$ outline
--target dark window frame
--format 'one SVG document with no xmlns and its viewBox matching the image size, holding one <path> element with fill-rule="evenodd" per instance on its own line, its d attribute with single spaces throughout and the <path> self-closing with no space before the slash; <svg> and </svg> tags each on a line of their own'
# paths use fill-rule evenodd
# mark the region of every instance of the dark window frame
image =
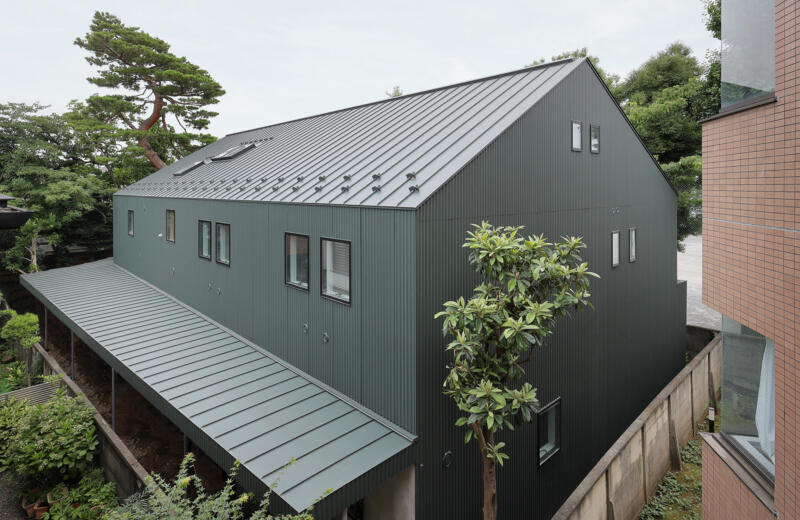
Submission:
<svg viewBox="0 0 800 520">
<path fill-rule="evenodd" d="M 213 250 L 212 245 L 214 242 L 212 220 L 198 219 L 198 257 L 205 260 L 212 261 L 212 252 Z M 208 224 L 209 228 L 209 241 L 208 248 L 209 254 L 206 256 L 202 254 L 203 238 L 203 225 L 204 223 Z"/>
<path fill-rule="evenodd" d="M 614 268 L 619 267 L 621 262 L 620 259 L 620 241 L 621 239 L 619 230 L 612 230 L 611 235 L 611 246 L 612 250 L 611 261 L 611 267 Z M 618 236 L 617 237 L 617 260 L 615 264 L 614 260 L 614 235 Z"/>
<path fill-rule="evenodd" d="M 320 296 L 325 299 L 339 303 L 344 305 L 351 306 L 353 298 L 352 289 L 352 242 L 348 240 L 326 237 L 320 237 Z M 324 265 L 322 260 L 323 258 L 323 245 L 325 241 L 344 243 L 348 244 L 348 290 L 349 300 L 344 300 L 324 293 L 324 285 L 322 282 Z"/>
<path fill-rule="evenodd" d="M 540 467 L 554 456 L 561 451 L 562 414 L 561 405 L 562 398 L 559 396 L 551 401 L 537 412 L 537 424 L 536 428 L 537 432 L 536 452 L 537 460 L 537 465 Z M 555 448 L 543 458 L 540 457 L 540 452 L 542 440 L 539 436 L 539 421 L 549 413 L 552 409 L 556 409 L 555 416 L 556 424 L 555 435 L 556 441 Z"/>
<path fill-rule="evenodd" d="M 590 124 L 590 134 L 589 139 L 590 149 L 590 153 L 597 155 L 599 155 L 601 150 L 600 135 L 600 125 Z M 592 135 L 595 130 L 597 133 L 597 150 L 595 151 L 593 147 L 593 140 Z"/>
<path fill-rule="evenodd" d="M 174 243 L 176 242 L 176 211 L 173 209 L 166 209 L 165 218 L 165 239 L 167 242 Z M 172 239 L 169 238 L 170 234 L 169 215 L 171 212 L 173 217 Z"/>
<path fill-rule="evenodd" d="M 629 227 L 628 230 L 629 239 L 628 243 L 629 247 L 628 249 L 629 263 L 633 263 L 637 261 L 638 257 L 637 246 L 638 246 L 637 229 L 636 227 Z M 631 244 L 633 244 L 633 251 L 631 251 Z M 633 241 L 630 240 L 633 236 Z"/>
<path fill-rule="evenodd" d="M 284 266 L 284 281 L 285 285 L 309 294 L 311 285 L 310 274 L 311 267 L 310 250 L 310 236 L 306 234 L 284 231 L 284 255 L 285 259 Z M 309 256 L 309 260 L 306 272 L 308 283 L 308 287 L 304 287 L 293 283 L 288 280 L 289 259 L 287 247 L 288 247 L 288 236 L 293 236 L 305 238 L 307 242 L 307 248 Z"/>
<path fill-rule="evenodd" d="M 231 235 L 231 227 L 230 223 L 224 222 L 215 222 L 214 230 L 215 238 L 214 242 L 215 244 L 215 261 L 219 264 L 230 268 L 231 262 L 231 242 L 232 244 Z M 220 244 L 219 231 L 220 226 L 227 226 L 228 230 L 227 236 L 228 246 L 228 258 L 227 262 L 220 260 L 219 255 Z"/>
<path fill-rule="evenodd" d="M 135 236 L 135 214 L 134 210 L 130 209 L 127 212 L 128 216 L 127 227 L 128 225 L 127 234 L 128 236 L 133 237 Z"/>
<path fill-rule="evenodd" d="M 572 120 L 569 128 L 570 130 L 570 147 L 573 152 L 582 152 L 583 148 L 583 122 L 579 120 Z M 574 146 L 573 133 L 574 132 L 573 128 L 575 124 L 578 124 L 580 128 L 580 142 L 577 148 Z"/>
</svg>

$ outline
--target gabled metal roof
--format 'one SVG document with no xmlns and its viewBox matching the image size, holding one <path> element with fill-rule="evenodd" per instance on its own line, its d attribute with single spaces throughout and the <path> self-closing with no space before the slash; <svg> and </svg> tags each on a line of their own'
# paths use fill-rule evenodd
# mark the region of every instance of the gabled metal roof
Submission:
<svg viewBox="0 0 800 520">
<path fill-rule="evenodd" d="M 298 512 L 306 508 L 331 488 L 335 491 L 411 445 L 416 437 L 157 289 L 107 259 L 91 263 L 21 276 L 22 284 L 68 326 L 80 329 L 80 336 L 144 395 L 157 396 L 151 402 L 177 424 L 189 424 L 216 448 L 207 454 L 224 467 L 233 459 L 240 459 L 243 471 L 269 486 L 281 475 L 275 493 Z M 294 457 L 298 462 L 284 470 L 284 466 Z"/>
<path fill-rule="evenodd" d="M 563 60 L 544 65 L 256 129 L 229 135 L 118 192 L 122 195 L 381 207 L 414 208 L 421 204 L 583 61 Z M 210 161 L 213 157 L 235 146 L 254 142 L 257 146 L 227 161 Z"/>
</svg>

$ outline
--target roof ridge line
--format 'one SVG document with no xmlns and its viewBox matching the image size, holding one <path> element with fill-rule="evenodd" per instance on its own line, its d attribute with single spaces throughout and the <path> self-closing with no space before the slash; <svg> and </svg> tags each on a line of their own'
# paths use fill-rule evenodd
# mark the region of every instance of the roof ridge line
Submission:
<svg viewBox="0 0 800 520">
<path fill-rule="evenodd" d="M 381 424 L 410 442 L 416 442 L 417 436 L 390 421 L 379 414 L 335 389 L 329 385 L 317 379 L 240 335 L 228 327 L 216 321 L 173 296 L 114 262 L 113 257 L 97 261 L 109 263 L 116 268 L 136 279 L 198 316 L 223 330 L 239 341 L 268 357 L 300 377 L 319 387 L 336 398 L 342 400 L 355 409 Z"/>
<path fill-rule="evenodd" d="M 505 72 L 432 88 L 400 96 L 360 104 L 302 117 L 279 122 L 236 132 L 226 134 L 222 139 L 229 137 L 246 133 L 310 119 L 379 104 L 391 102 L 433 92 L 466 85 L 473 83 L 494 79 L 502 77 L 563 64 L 585 58 L 565 58 L 537 65 L 520 68 Z"/>
</svg>

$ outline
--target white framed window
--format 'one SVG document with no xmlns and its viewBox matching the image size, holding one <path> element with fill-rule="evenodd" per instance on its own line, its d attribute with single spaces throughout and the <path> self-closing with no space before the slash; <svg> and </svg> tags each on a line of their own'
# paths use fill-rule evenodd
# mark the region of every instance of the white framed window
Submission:
<svg viewBox="0 0 800 520">
<path fill-rule="evenodd" d="M 620 235 L 619 231 L 612 231 L 612 267 L 617 267 L 619 264 L 620 258 L 619 241 Z"/>
<path fill-rule="evenodd" d="M 222 223 L 216 222 L 216 262 L 228 266 L 230 265 L 230 246 L 231 242 L 230 229 L 230 224 Z"/>
<path fill-rule="evenodd" d="M 208 260 L 211 260 L 212 234 L 211 222 L 206 220 L 198 220 L 198 257 Z"/>
<path fill-rule="evenodd" d="M 166 232 L 165 237 L 167 241 L 175 243 L 175 225 L 176 221 L 175 210 L 166 209 Z"/>
<path fill-rule="evenodd" d="M 636 232 L 637 232 L 636 228 L 629 228 L 629 262 L 635 262 L 637 258 L 636 253 Z"/>
<path fill-rule="evenodd" d="M 596 125 L 590 125 L 590 149 L 591 153 L 596 154 L 600 154 L 600 127 Z"/>
<path fill-rule="evenodd" d="M 573 120 L 571 124 L 571 147 L 572 151 L 578 152 L 582 152 L 582 122 L 580 121 Z"/>
<path fill-rule="evenodd" d="M 290 233 L 285 233 L 285 282 L 287 285 L 307 291 L 309 290 L 309 237 L 305 235 Z"/>
<path fill-rule="evenodd" d="M 127 223 L 127 234 L 130 236 L 134 236 L 134 210 L 128 210 L 127 214 L 128 218 Z"/>
<path fill-rule="evenodd" d="M 559 397 L 551 402 L 540 410 L 537 414 L 538 457 L 538 466 L 542 465 L 560 450 L 561 424 L 561 398 Z"/>
<path fill-rule="evenodd" d="M 335 239 L 321 238 L 321 292 L 322 296 L 344 303 L 351 304 L 351 245 L 349 241 Z"/>
</svg>

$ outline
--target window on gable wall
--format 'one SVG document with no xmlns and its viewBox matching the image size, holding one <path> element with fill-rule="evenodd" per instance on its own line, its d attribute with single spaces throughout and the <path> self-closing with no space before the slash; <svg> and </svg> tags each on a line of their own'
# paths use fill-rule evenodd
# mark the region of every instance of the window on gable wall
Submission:
<svg viewBox="0 0 800 520">
<path fill-rule="evenodd" d="M 200 258 L 210 260 L 211 256 L 212 230 L 210 221 L 202 220 L 198 220 L 198 254 Z"/>
<path fill-rule="evenodd" d="M 309 237 L 304 235 L 285 233 L 285 284 L 308 291 L 309 287 Z"/>
<path fill-rule="evenodd" d="M 538 456 L 538 463 L 540 466 L 560 450 L 561 424 L 561 420 L 560 397 L 547 405 L 540 410 L 537 415 Z"/>
<path fill-rule="evenodd" d="M 596 125 L 590 125 L 590 149 L 591 153 L 596 154 L 600 154 L 600 127 Z"/>
<path fill-rule="evenodd" d="M 129 236 L 134 236 L 134 210 L 128 210 L 128 225 L 127 232 Z"/>
<path fill-rule="evenodd" d="M 578 152 L 582 151 L 582 121 L 572 121 L 571 128 L 571 147 L 572 151 Z"/>
<path fill-rule="evenodd" d="M 350 242 L 333 239 L 321 239 L 321 295 L 345 303 L 351 303 Z"/>
<path fill-rule="evenodd" d="M 230 265 L 230 246 L 231 242 L 230 231 L 230 225 L 223 223 L 216 223 L 216 261 L 221 264 Z"/>
<path fill-rule="evenodd" d="M 620 254 L 619 245 L 619 231 L 613 231 L 612 234 L 612 267 L 615 267 L 619 265 Z"/>
<path fill-rule="evenodd" d="M 629 228 L 629 262 L 635 262 L 637 258 L 636 249 L 636 232 L 637 232 L 636 228 Z"/>
<path fill-rule="evenodd" d="M 165 237 L 167 241 L 175 243 L 175 211 L 167 209 L 166 212 L 166 233 Z"/>
</svg>

